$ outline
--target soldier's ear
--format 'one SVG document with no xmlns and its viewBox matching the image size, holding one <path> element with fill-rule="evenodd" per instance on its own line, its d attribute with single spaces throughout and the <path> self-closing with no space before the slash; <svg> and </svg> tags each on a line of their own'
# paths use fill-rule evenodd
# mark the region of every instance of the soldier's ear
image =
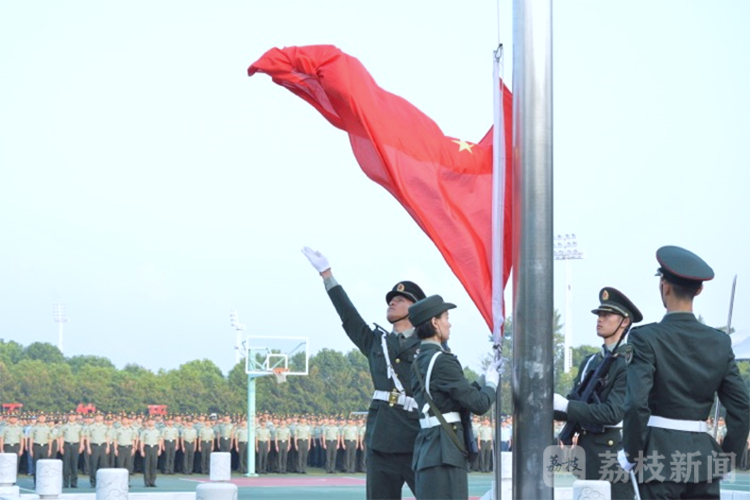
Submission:
<svg viewBox="0 0 750 500">
<path fill-rule="evenodd" d="M 699 293 L 701 293 L 703 289 L 703 285 L 701 283 L 701 285 L 696 292 L 694 296 L 697 296 L 701 294 Z"/>
</svg>

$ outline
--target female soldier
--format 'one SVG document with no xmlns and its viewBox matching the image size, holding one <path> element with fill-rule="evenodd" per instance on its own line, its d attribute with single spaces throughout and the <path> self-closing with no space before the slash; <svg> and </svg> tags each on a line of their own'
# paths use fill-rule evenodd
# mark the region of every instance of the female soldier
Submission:
<svg viewBox="0 0 750 500">
<path fill-rule="evenodd" d="M 449 309 L 456 308 L 454 304 L 444 302 L 440 295 L 432 295 L 410 306 L 409 315 L 417 335 L 421 340 L 420 350 L 414 365 L 415 373 L 412 378 L 413 394 L 422 413 L 420 424 L 421 429 L 415 443 L 413 466 L 415 472 L 416 492 L 417 499 L 468 499 L 468 460 L 464 451 L 467 447 L 460 412 L 465 409 L 479 415 L 485 413 L 495 400 L 496 389 L 499 376 L 497 363 L 491 364 L 485 375 L 486 385 L 470 384 L 464 376 L 462 367 L 457 358 L 443 348 L 450 336 Z M 447 424 L 443 426 L 426 398 L 428 394 L 433 401 L 435 409 L 442 415 Z"/>
</svg>

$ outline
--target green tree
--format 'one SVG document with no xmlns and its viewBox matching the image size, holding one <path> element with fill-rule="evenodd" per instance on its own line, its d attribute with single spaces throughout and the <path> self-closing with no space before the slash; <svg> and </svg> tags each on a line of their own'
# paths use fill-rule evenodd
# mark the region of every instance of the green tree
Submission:
<svg viewBox="0 0 750 500">
<path fill-rule="evenodd" d="M 58 348 L 48 343 L 35 342 L 24 348 L 24 358 L 32 360 L 38 360 L 46 364 L 59 363 L 65 362 L 65 358 Z"/>
<path fill-rule="evenodd" d="M 2 339 L 0 339 L 0 359 L 8 366 L 19 362 L 24 357 L 24 349 L 22 345 L 14 341 L 10 341 L 6 342 Z"/>
</svg>

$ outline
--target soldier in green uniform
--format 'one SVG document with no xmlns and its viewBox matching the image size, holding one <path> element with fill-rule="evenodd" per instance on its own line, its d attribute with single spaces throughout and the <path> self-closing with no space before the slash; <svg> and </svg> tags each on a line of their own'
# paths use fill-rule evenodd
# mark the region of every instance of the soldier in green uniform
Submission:
<svg viewBox="0 0 750 500">
<path fill-rule="evenodd" d="M 492 456 L 494 431 L 489 419 L 485 418 L 481 423 L 477 430 L 477 438 L 479 453 L 478 463 L 480 472 L 492 472 Z"/>
<path fill-rule="evenodd" d="M 183 451 L 183 473 L 189 475 L 193 473 L 194 469 L 194 465 L 195 454 L 198 442 L 198 430 L 193 426 L 192 417 L 189 416 L 185 418 L 185 423 L 180 434 L 180 445 Z"/>
<path fill-rule="evenodd" d="M 110 448 L 110 444 L 108 436 L 108 427 L 104 422 L 104 417 L 101 413 L 97 413 L 93 423 L 89 425 L 87 432 L 86 445 L 86 451 L 89 457 L 89 471 L 90 483 L 92 487 L 96 487 L 96 476 L 98 469 L 106 467 L 107 458 Z"/>
<path fill-rule="evenodd" d="M 611 485 L 611 498 L 619 500 L 633 500 L 634 492 L 629 477 L 618 465 L 614 459 L 622 446 L 622 419 L 624 414 L 627 382 L 627 360 L 632 349 L 620 339 L 627 334 L 633 324 L 642 321 L 643 317 L 640 311 L 623 293 L 612 287 L 604 287 L 599 294 L 600 305 L 591 312 L 597 315 L 596 333 L 604 342 L 601 352 L 590 355 L 583 360 L 574 382 L 574 390 L 567 398 L 555 393 L 553 403 L 556 420 L 576 422 L 582 429 L 577 438 L 577 444 L 585 451 L 585 475 L 581 479 L 610 481 Z M 594 371 L 608 351 L 614 349 L 620 343 L 612 365 L 599 392 L 599 402 L 588 404 L 582 401 L 570 399 L 587 374 Z"/>
<path fill-rule="evenodd" d="M 217 426 L 218 436 L 218 447 L 220 452 L 231 452 L 233 437 L 235 427 L 231 420 L 231 415 L 225 415 L 222 422 Z"/>
<path fill-rule="evenodd" d="M 214 451 L 215 443 L 215 432 L 213 426 L 207 423 L 200 427 L 198 434 L 200 443 L 201 463 L 201 474 L 209 474 L 210 470 L 210 454 Z"/>
<path fill-rule="evenodd" d="M 164 451 L 164 465 L 163 472 L 167 475 L 175 474 L 175 459 L 177 450 L 180 448 L 179 437 L 179 430 L 174 424 L 174 420 L 172 417 L 168 417 L 165 425 L 161 430 L 161 436 L 163 441 Z"/>
<path fill-rule="evenodd" d="M 343 469 L 345 473 L 356 473 L 356 455 L 358 439 L 358 431 L 357 427 L 352 419 L 349 419 L 342 430 L 342 441 L 345 453 L 343 463 Z"/>
<path fill-rule="evenodd" d="M 146 427 L 141 431 L 139 439 L 140 447 L 140 453 L 144 460 L 143 469 L 144 485 L 147 487 L 156 487 L 157 466 L 158 458 L 162 453 L 163 449 L 163 442 L 160 430 L 155 427 L 155 421 L 150 417 L 146 422 Z"/>
<path fill-rule="evenodd" d="M 109 444 L 109 450 L 107 454 L 105 468 L 115 468 L 115 451 L 117 446 L 116 443 L 116 437 L 117 429 L 114 425 L 114 421 L 112 416 L 108 414 L 105 418 L 104 422 L 107 427 L 107 441 Z"/>
<path fill-rule="evenodd" d="M 341 436 L 339 430 L 339 428 L 334 419 L 328 419 L 323 428 L 322 444 L 325 451 L 325 469 L 327 473 L 336 473 L 336 457 L 338 449 L 341 447 Z"/>
<path fill-rule="evenodd" d="M 294 438 L 295 447 L 298 451 L 297 462 L 297 473 L 306 474 L 306 470 L 309 451 L 311 447 L 312 433 L 312 428 L 307 421 L 307 417 L 301 417 L 299 422 L 295 429 Z"/>
<path fill-rule="evenodd" d="M 78 472 L 78 465 L 80 453 L 84 451 L 84 444 L 82 436 L 82 425 L 76 421 L 76 413 L 70 413 L 68 417 L 68 422 L 63 425 L 60 430 L 60 436 L 62 443 L 61 447 L 63 455 L 63 487 L 77 488 Z"/>
<path fill-rule="evenodd" d="M 248 448 L 249 432 L 247 419 L 243 418 L 236 430 L 233 437 L 234 442 L 234 446 L 238 454 L 238 471 L 242 474 L 247 474 L 248 470 Z"/>
<path fill-rule="evenodd" d="M 13 453 L 17 454 L 19 458 L 17 464 L 17 468 L 21 462 L 20 458 L 24 452 L 24 446 L 25 442 L 23 428 L 18 421 L 18 416 L 14 414 L 11 414 L 8 419 L 8 423 L 3 426 L 2 433 L 0 433 L 0 449 L 2 449 L 3 453 Z"/>
<path fill-rule="evenodd" d="M 497 362 L 491 363 L 484 376 L 485 385 L 471 384 L 464 376 L 462 366 L 456 357 L 443 349 L 450 337 L 449 310 L 457 306 L 446 302 L 437 294 L 416 302 L 408 309 L 411 320 L 416 327 L 416 334 L 421 341 L 420 349 L 414 367 L 416 373 L 412 378 L 412 390 L 423 416 L 420 420 L 421 429 L 416 440 L 413 460 L 416 488 L 415 495 L 418 500 L 449 499 L 468 499 L 468 457 L 460 450 L 458 442 L 467 450 L 461 414 L 464 409 L 476 414 L 482 414 L 488 411 L 495 399 L 499 375 Z M 451 428 L 445 429 L 427 401 L 426 395 L 430 395 L 436 407 Z"/>
<path fill-rule="evenodd" d="M 660 297 L 667 312 L 660 322 L 636 328 L 631 332 L 629 342 L 633 350 L 633 358 L 627 369 L 627 398 L 624 422 L 624 449 L 617 457 L 625 470 L 635 469 L 642 499 L 689 498 L 720 499 L 720 478 L 731 470 L 734 461 L 744 447 L 750 427 L 750 399 L 734 358 L 729 335 L 699 323 L 693 312 L 693 300 L 703 289 L 703 282 L 714 278 L 714 272 L 708 264 L 692 252 L 676 246 L 664 246 L 657 251 Z M 716 394 L 725 409 L 727 433 L 721 446 L 706 432 L 706 423 Z"/>
<path fill-rule="evenodd" d="M 342 323 L 343 328 L 351 340 L 367 358 L 375 391 L 369 408 L 365 438 L 367 471 L 366 480 L 366 499 L 401 499 L 404 481 L 415 492 L 414 473 L 411 467 L 416 436 L 419 430 L 419 418 L 415 402 L 411 392 L 411 366 L 419 346 L 419 340 L 413 334 L 414 330 L 409 318 L 408 307 L 424 297 L 424 293 L 418 285 L 410 281 L 399 282 L 386 295 L 387 311 L 386 316 L 393 329 L 390 333 L 370 328 L 360 315 L 341 285 L 335 280 L 327 259 L 320 253 L 305 246 L 303 252 L 323 278 L 325 287 Z"/>
<path fill-rule="evenodd" d="M 255 452 L 257 453 L 256 470 L 257 474 L 264 474 L 268 473 L 268 461 L 271 437 L 271 432 L 265 419 L 261 419 L 255 430 Z"/>
<path fill-rule="evenodd" d="M 37 424 L 31 430 L 29 442 L 30 452 L 34 462 L 34 481 L 36 485 L 36 462 L 40 459 L 44 459 L 51 457 L 52 441 L 52 436 L 51 427 L 47 424 L 46 415 L 42 414 L 37 418 Z"/>
<path fill-rule="evenodd" d="M 287 473 L 288 457 L 289 451 L 291 448 L 291 430 L 284 419 L 280 419 L 279 425 L 276 429 L 275 440 L 278 453 L 278 472 L 283 474 Z"/>
<path fill-rule="evenodd" d="M 128 417 L 124 416 L 121 422 L 121 426 L 117 429 L 114 446 L 116 445 L 115 449 L 116 465 L 117 468 L 124 468 L 129 471 L 129 475 L 133 474 L 131 458 L 136 441 L 137 432 L 132 426 Z"/>
</svg>

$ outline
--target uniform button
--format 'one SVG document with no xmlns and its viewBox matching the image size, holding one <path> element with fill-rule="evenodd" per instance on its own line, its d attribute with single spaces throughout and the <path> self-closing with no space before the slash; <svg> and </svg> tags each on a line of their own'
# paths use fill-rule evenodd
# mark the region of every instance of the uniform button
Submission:
<svg viewBox="0 0 750 500">
<path fill-rule="evenodd" d="M 607 444 L 609 445 L 607 446 L 611 446 L 610 447 L 614 445 L 614 441 L 612 440 L 608 440 Z"/>
<path fill-rule="evenodd" d="M 400 358 L 396 358 L 395 361 L 397 364 L 401 362 Z"/>
</svg>

